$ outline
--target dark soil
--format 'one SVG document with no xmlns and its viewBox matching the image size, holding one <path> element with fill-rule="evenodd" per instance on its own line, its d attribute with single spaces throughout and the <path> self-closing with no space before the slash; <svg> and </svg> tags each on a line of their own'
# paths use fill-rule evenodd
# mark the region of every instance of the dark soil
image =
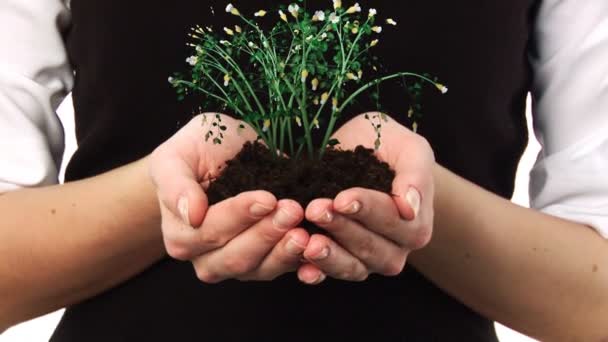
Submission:
<svg viewBox="0 0 608 342">
<path fill-rule="evenodd" d="M 386 163 L 379 161 L 375 156 L 373 150 L 358 147 L 353 151 L 346 151 L 335 149 L 329 149 L 320 160 L 301 159 L 297 161 L 273 156 L 267 148 L 257 142 L 245 144 L 241 152 L 233 159 L 229 161 L 219 177 L 212 181 L 207 191 L 209 203 L 213 204 L 247 191 L 265 190 L 275 195 L 277 199 L 291 199 L 297 201 L 304 209 L 313 199 L 324 198 L 334 199 L 340 192 L 351 188 L 358 187 L 376 190 L 390 194 L 395 174 Z M 312 224 L 305 222 L 303 226 L 312 232 L 318 232 Z"/>
</svg>

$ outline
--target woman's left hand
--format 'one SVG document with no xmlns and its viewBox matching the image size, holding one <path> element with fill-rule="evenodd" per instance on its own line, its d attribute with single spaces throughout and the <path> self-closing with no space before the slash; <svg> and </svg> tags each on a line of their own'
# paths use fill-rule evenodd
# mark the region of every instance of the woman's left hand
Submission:
<svg viewBox="0 0 608 342">
<path fill-rule="evenodd" d="M 334 199 L 318 199 L 310 203 L 306 210 L 306 218 L 328 232 L 330 236 L 318 234 L 311 236 L 303 257 L 308 261 L 298 269 L 299 280 L 309 284 L 318 284 L 327 276 L 338 279 L 350 281 L 363 281 L 372 273 L 388 276 L 395 276 L 403 272 L 409 252 L 427 246 L 432 234 L 434 185 L 432 175 L 432 170 L 434 163 L 434 154 L 427 141 L 387 116 L 387 122 L 382 122 L 382 133 L 381 144 L 376 154 L 381 161 L 387 162 L 396 173 L 392 188 L 392 195 L 371 190 L 359 188 L 350 189 L 342 192 Z M 371 124 L 363 114 L 348 122 L 333 137 L 339 139 L 341 149 L 353 149 L 359 145 L 372 149 L 376 138 L 376 133 Z"/>
</svg>

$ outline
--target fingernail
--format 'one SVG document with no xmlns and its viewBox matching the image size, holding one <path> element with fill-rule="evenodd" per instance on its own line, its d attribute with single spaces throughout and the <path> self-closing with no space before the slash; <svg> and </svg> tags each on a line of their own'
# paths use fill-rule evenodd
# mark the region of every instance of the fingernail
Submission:
<svg viewBox="0 0 608 342">
<path fill-rule="evenodd" d="M 421 198 L 420 193 L 414 187 L 410 187 L 405 197 L 408 203 L 412 209 L 414 213 L 414 218 L 418 216 L 420 208 Z"/>
<path fill-rule="evenodd" d="M 188 199 L 185 197 L 181 197 L 178 201 L 178 210 L 180 214 L 181 218 L 186 225 L 191 226 L 189 216 L 189 206 Z"/>
<path fill-rule="evenodd" d="M 278 210 L 273 219 L 274 224 L 279 227 L 282 228 L 289 228 L 294 225 L 296 220 L 295 215 L 292 215 L 287 209 L 283 208 L 282 208 Z"/>
<path fill-rule="evenodd" d="M 316 285 L 321 284 L 324 280 L 325 282 L 326 276 L 324 273 L 321 273 L 317 279 L 318 280 L 315 280 L 312 284 L 312 285 Z"/>
<path fill-rule="evenodd" d="M 274 208 L 268 207 L 263 205 L 259 203 L 254 203 L 250 208 L 250 214 L 256 217 L 262 217 L 267 215 L 271 212 L 272 212 Z"/>
<path fill-rule="evenodd" d="M 362 206 L 360 202 L 356 201 L 354 201 L 343 209 L 342 212 L 346 214 L 356 214 L 360 211 Z"/>
<path fill-rule="evenodd" d="M 294 255 L 298 255 L 304 252 L 305 246 L 303 246 L 293 239 L 290 239 L 287 243 L 285 247 L 288 253 Z"/>
<path fill-rule="evenodd" d="M 325 211 L 316 221 L 316 222 L 321 223 L 330 223 L 333 221 L 334 217 L 334 215 L 329 211 Z"/>
<path fill-rule="evenodd" d="M 314 260 L 320 261 L 326 259 L 329 255 L 330 251 L 328 247 L 326 247 L 322 249 L 322 250 L 319 254 L 314 257 Z"/>
</svg>

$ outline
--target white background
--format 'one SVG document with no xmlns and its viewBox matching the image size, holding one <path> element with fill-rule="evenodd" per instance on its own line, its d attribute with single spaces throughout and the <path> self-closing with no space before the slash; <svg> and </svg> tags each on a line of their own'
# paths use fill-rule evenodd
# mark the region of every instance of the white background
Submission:
<svg viewBox="0 0 608 342">
<path fill-rule="evenodd" d="M 59 320 L 62 314 L 62 310 L 43 317 L 21 324 L 10 329 L 0 336 L 0 342 L 40 342 L 47 341 Z M 527 150 L 521 162 L 517 177 L 516 190 L 513 199 L 515 203 L 525 206 L 528 206 L 528 194 L 527 189 L 530 170 L 535 160 L 540 147 L 534 138 L 531 128 L 529 126 L 531 140 Z M 65 166 L 65 161 L 69 160 L 76 147 L 74 133 L 73 111 L 72 107 L 71 98 L 67 98 L 59 109 L 59 114 L 63 122 L 66 134 L 66 152 L 64 158 L 64 168 Z M 501 342 L 527 342 L 532 340 L 497 324 L 497 329 Z M 528 109 L 528 123 L 532 122 L 531 121 Z"/>
</svg>

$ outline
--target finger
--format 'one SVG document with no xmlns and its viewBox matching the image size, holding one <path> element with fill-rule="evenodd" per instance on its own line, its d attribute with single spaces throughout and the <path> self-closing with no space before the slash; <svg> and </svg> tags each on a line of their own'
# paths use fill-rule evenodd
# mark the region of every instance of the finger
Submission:
<svg viewBox="0 0 608 342">
<path fill-rule="evenodd" d="M 278 242 L 282 240 L 288 231 L 296 227 L 302 220 L 304 215 L 303 210 L 297 202 L 289 200 L 280 200 L 274 214 L 265 218 L 233 239 L 224 247 L 196 258 L 193 263 L 200 279 L 206 282 L 216 282 L 245 275 L 258 268 L 265 256 L 269 254 Z"/>
<path fill-rule="evenodd" d="M 300 281 L 306 284 L 311 285 L 316 285 L 320 284 L 325 281 L 326 275 L 314 264 L 307 263 L 302 265 L 298 268 L 297 274 Z"/>
<path fill-rule="evenodd" d="M 169 254 L 175 257 L 170 250 L 179 250 L 179 260 L 188 260 L 195 256 L 202 254 L 221 247 L 240 233 L 261 220 L 275 210 L 278 201 L 271 193 L 263 191 L 253 191 L 239 194 L 238 196 L 230 198 L 210 207 L 201 227 L 197 230 L 175 221 L 173 225 L 163 225 L 163 232 Z"/>
<path fill-rule="evenodd" d="M 432 211 L 434 191 L 432 172 L 432 165 L 434 165 L 434 158 L 432 153 L 416 153 L 410 154 L 398 153 L 393 157 L 394 161 L 391 165 L 393 165 L 396 175 L 392 185 L 392 191 L 395 196 L 394 200 L 402 217 L 408 220 L 415 220 L 420 214 L 421 210 L 428 211 Z M 416 137 L 414 144 L 422 145 L 419 150 L 432 151 L 425 139 Z"/>
<path fill-rule="evenodd" d="M 150 163 L 154 165 L 150 168 L 151 177 L 156 186 L 160 204 L 166 208 L 177 217 L 179 217 L 185 225 L 192 226 L 199 226 L 203 220 L 208 207 L 207 197 L 198 181 L 194 166 L 173 154 L 166 149 L 162 148 L 154 152 Z"/>
<path fill-rule="evenodd" d="M 339 193 L 333 203 L 333 209 L 337 212 L 357 221 L 366 228 L 396 243 L 400 246 L 406 248 L 416 248 L 421 234 L 426 234 L 419 224 L 402 218 L 394 201 L 390 196 L 384 193 L 372 190 L 359 188 L 353 188 Z"/>
<path fill-rule="evenodd" d="M 365 265 L 354 256 L 327 236 L 316 234 L 311 237 L 308 245 L 304 253 L 304 258 L 318 267 L 326 275 L 336 279 L 351 281 L 363 281 L 367 279 L 369 272 Z"/>
<path fill-rule="evenodd" d="M 252 273 L 242 278 L 252 280 L 272 280 L 286 273 L 295 271 L 301 263 L 301 258 L 310 238 L 308 233 L 303 229 L 293 229 L 287 233 L 284 237 L 272 250 L 264 259 L 258 268 Z"/>
<path fill-rule="evenodd" d="M 331 212 L 333 207 L 332 201 L 328 200 L 315 200 L 307 207 L 306 214 L 306 218 L 320 227 L 328 231 L 335 240 L 351 254 L 362 262 L 370 272 L 377 273 L 388 276 L 392 276 L 401 273 L 405 265 L 407 254 L 406 249 L 392 241 L 369 229 L 364 225 L 350 218 L 339 213 Z M 390 206 L 395 207 L 394 203 L 389 198 Z M 399 217 L 395 209 L 394 216 Z M 402 228 L 396 227 L 391 228 L 395 230 Z"/>
</svg>

